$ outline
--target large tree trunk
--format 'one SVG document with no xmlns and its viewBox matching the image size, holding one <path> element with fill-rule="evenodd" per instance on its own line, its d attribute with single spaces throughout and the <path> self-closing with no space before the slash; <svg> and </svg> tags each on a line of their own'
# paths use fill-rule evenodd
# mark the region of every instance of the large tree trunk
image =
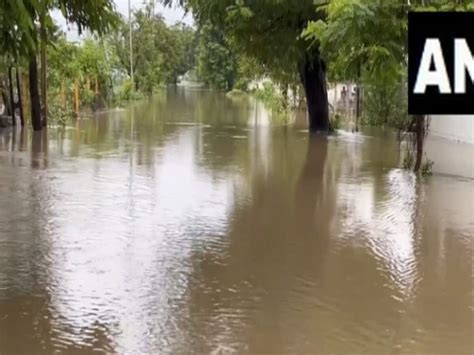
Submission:
<svg viewBox="0 0 474 355">
<path fill-rule="evenodd" d="M 42 42 L 41 49 L 41 77 L 42 93 L 43 109 L 43 117 L 42 124 L 44 127 L 47 126 L 48 112 L 47 88 L 47 65 L 46 48 L 46 44 Z"/>
<path fill-rule="evenodd" d="M 312 58 L 307 54 L 300 66 L 300 77 L 306 94 L 307 108 L 309 124 L 309 128 L 311 132 L 318 132 L 316 131 L 328 132 L 330 128 L 329 119 L 329 106 L 326 82 L 326 67 L 324 62 L 318 55 Z"/>
<path fill-rule="evenodd" d="M 31 114 L 31 118 L 33 129 L 36 131 L 40 131 L 42 128 L 41 110 L 40 97 L 38 85 L 38 73 L 36 53 L 31 53 L 29 60 L 29 88 L 30 94 Z"/>
<path fill-rule="evenodd" d="M 361 92 L 360 81 L 357 85 L 356 90 L 356 109 L 355 128 L 355 132 L 359 132 L 359 124 L 362 113 Z"/>
<path fill-rule="evenodd" d="M 417 172 L 420 170 L 422 164 L 423 154 L 423 149 L 425 133 L 425 116 L 423 115 L 418 115 L 415 117 L 416 123 L 415 122 L 416 128 L 416 160 L 415 164 L 414 171 Z"/>
</svg>

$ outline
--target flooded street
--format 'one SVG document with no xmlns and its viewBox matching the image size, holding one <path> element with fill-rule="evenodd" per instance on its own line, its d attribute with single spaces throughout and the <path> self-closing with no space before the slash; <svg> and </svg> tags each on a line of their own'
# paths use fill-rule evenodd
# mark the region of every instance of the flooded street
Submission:
<svg viewBox="0 0 474 355">
<path fill-rule="evenodd" d="M 229 100 L 222 94 L 176 89 L 158 96 L 153 102 L 79 121 L 63 131 L 50 128 L 49 134 L 3 130 L 0 134 L 0 354 L 50 354 L 56 351 L 78 354 L 98 352 L 136 354 L 236 354 L 471 354 L 473 329 L 474 145 L 455 146 L 456 155 L 444 158 L 459 171 L 443 170 L 443 158 L 430 157 L 436 163 L 434 175 L 423 180 L 399 168 L 401 157 L 394 134 L 364 129 L 361 134 L 341 133 L 334 137 L 309 137 L 302 124 L 285 125 L 271 118 L 261 104 L 248 100 Z M 433 141 L 429 149 L 444 154 L 440 146 L 453 143 Z"/>
</svg>

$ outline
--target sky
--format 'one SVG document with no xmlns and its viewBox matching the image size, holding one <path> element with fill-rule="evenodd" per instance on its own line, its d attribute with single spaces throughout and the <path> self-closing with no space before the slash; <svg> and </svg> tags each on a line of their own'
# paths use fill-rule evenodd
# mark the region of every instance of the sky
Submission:
<svg viewBox="0 0 474 355">
<path fill-rule="evenodd" d="M 184 22 L 189 25 L 193 24 L 192 16 L 189 14 L 185 16 L 184 12 L 181 8 L 177 7 L 163 7 L 157 0 L 156 11 L 160 13 L 164 16 L 165 20 L 168 24 L 173 24 L 178 21 Z M 114 0 L 117 6 L 118 11 L 128 17 L 128 0 Z M 143 4 L 143 0 L 131 0 L 132 9 L 140 7 Z"/>
<path fill-rule="evenodd" d="M 193 25 L 193 17 L 189 14 L 185 15 L 184 9 L 176 6 L 170 7 L 165 7 L 157 1 L 156 8 L 156 12 L 162 14 L 167 24 L 171 25 L 177 22 L 183 22 L 189 25 Z M 79 40 L 77 32 L 74 29 L 74 27 L 67 26 L 65 20 L 62 16 L 58 10 L 53 13 L 53 17 L 63 30 L 67 32 L 67 36 L 70 40 L 74 41 Z M 122 14 L 128 18 L 128 0 L 114 0 L 118 11 Z M 143 4 L 143 0 L 131 0 L 131 5 L 132 9 L 140 8 Z"/>
</svg>

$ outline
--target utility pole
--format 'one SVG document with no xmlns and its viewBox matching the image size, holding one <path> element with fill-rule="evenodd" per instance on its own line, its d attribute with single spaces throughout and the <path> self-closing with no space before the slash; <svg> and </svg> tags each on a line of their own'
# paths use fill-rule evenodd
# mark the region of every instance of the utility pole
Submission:
<svg viewBox="0 0 474 355">
<path fill-rule="evenodd" d="M 136 89 L 135 88 L 134 83 L 134 79 L 133 60 L 133 48 L 132 29 L 132 19 L 131 4 L 131 0 L 128 0 L 129 23 L 129 27 L 130 53 L 130 75 L 132 86 L 132 90 Z"/>
</svg>

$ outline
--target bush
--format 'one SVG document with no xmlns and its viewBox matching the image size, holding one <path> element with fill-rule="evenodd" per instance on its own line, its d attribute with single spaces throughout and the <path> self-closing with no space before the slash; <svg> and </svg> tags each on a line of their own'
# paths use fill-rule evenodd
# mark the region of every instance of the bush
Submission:
<svg viewBox="0 0 474 355">
<path fill-rule="evenodd" d="M 118 90 L 118 97 L 119 101 L 127 101 L 131 100 L 133 92 L 133 84 L 131 80 L 127 79 L 123 81 Z"/>
<path fill-rule="evenodd" d="M 134 91 L 133 85 L 130 79 L 125 79 L 119 87 L 117 93 L 116 99 L 116 103 L 122 103 L 135 100 L 140 100 L 144 98 L 143 94 L 135 90 Z"/>
<path fill-rule="evenodd" d="M 274 112 L 279 113 L 285 113 L 287 110 L 287 106 L 284 99 L 282 95 L 277 91 L 272 83 L 264 83 L 263 88 L 261 89 L 256 89 L 253 93 L 255 97 L 263 102 L 268 108 Z"/>
<path fill-rule="evenodd" d="M 59 103 L 57 99 L 54 99 L 50 101 L 48 108 L 49 113 L 48 118 L 48 123 L 51 125 L 59 125 L 64 127 L 71 119 L 75 117 L 74 111 L 69 107 L 62 107 L 60 103 Z"/>
<path fill-rule="evenodd" d="M 228 98 L 235 99 L 239 99 L 247 96 L 247 93 L 243 91 L 238 89 L 234 89 L 234 90 L 227 92 L 226 95 Z"/>
<path fill-rule="evenodd" d="M 426 159 L 426 161 L 422 164 L 421 171 L 422 176 L 428 176 L 432 175 L 432 172 L 434 163 L 432 160 L 428 159 Z"/>
<path fill-rule="evenodd" d="M 81 95 L 81 107 L 88 107 L 92 108 L 95 102 L 95 95 L 94 91 L 86 88 L 87 89 L 82 90 Z"/>
<path fill-rule="evenodd" d="M 331 128 L 333 131 L 341 128 L 342 124 L 342 116 L 338 113 L 334 113 L 336 114 L 332 115 L 330 120 Z"/>
<path fill-rule="evenodd" d="M 407 108 L 407 102 L 405 85 L 387 85 L 384 83 L 372 83 L 364 86 L 364 114 L 362 118 L 362 124 L 374 126 L 386 126 L 395 128 L 399 130 L 407 126 L 409 119 Z"/>
</svg>

